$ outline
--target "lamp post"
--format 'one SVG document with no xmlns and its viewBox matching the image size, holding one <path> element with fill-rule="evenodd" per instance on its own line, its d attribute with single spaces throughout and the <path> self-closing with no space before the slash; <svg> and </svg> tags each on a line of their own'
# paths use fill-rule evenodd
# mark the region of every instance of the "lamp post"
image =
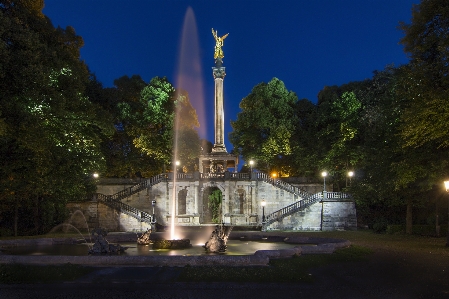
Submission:
<svg viewBox="0 0 449 299">
<path fill-rule="evenodd" d="M 250 173 L 252 173 L 252 169 L 254 162 L 255 161 L 251 160 L 249 161 L 250 169 Z"/>
<path fill-rule="evenodd" d="M 326 191 L 326 179 L 327 173 L 328 172 L 324 171 L 320 174 L 322 175 L 324 184 L 323 185 L 323 191 Z"/>
<path fill-rule="evenodd" d="M 448 202 L 448 229 L 447 236 L 446 247 L 449 247 L 449 200 Z M 449 180 L 445 180 L 447 181 L 444 181 L 445 188 L 447 193 L 449 193 Z"/>
<path fill-rule="evenodd" d="M 154 200 L 152 200 L 152 211 L 153 209 L 152 214 L 152 223 L 156 223 L 155 216 L 155 209 L 156 201 Z"/>
<path fill-rule="evenodd" d="M 264 211 L 266 203 L 265 200 L 263 200 L 261 201 L 262 211 L 262 224 L 266 223 L 265 222 L 265 213 Z"/>
<path fill-rule="evenodd" d="M 352 177 L 354 176 L 354 172 L 353 171 L 349 171 L 347 174 L 349 178 L 349 186 L 351 186 L 352 182 Z"/>
</svg>

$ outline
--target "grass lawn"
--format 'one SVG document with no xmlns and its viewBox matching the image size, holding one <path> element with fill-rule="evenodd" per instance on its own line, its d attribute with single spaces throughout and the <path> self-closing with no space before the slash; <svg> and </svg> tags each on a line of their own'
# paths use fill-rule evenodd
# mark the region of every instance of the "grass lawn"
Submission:
<svg viewBox="0 0 449 299">
<path fill-rule="evenodd" d="M 74 280 L 93 271 L 94 267 L 86 267 L 78 265 L 68 264 L 57 266 L 53 265 L 49 266 L 10 264 L 0 265 L 0 283 L 8 284 L 27 283 L 50 283 Z"/>
</svg>

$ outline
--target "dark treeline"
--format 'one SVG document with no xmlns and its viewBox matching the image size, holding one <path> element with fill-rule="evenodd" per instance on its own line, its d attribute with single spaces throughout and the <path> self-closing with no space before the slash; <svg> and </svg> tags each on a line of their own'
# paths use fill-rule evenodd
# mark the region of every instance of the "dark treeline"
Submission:
<svg viewBox="0 0 449 299">
<path fill-rule="evenodd" d="M 43 0 L 0 0 L 0 152 L 2 156 L 0 174 L 0 235 L 43 234 L 66 218 L 65 206 L 68 201 L 85 200 L 95 189 L 94 172 L 106 177 L 148 177 L 171 169 L 175 112 L 181 115 L 177 124 L 179 135 L 178 147 L 184 171 L 194 171 L 198 165 L 197 158 L 200 153 L 210 151 L 211 143 L 200 139 L 196 130 L 199 126 L 196 114 L 185 91 L 178 90 L 164 77 L 156 77 L 145 83 L 139 75 L 115 79 L 113 88 L 104 88 L 79 57 L 83 41 L 73 28 L 56 28 L 42 12 Z M 235 151 L 246 161 L 255 160 L 259 170 L 283 176 L 306 176 L 321 180 L 320 173 L 326 169 L 335 191 L 350 191 L 356 199 L 360 223 L 371 225 L 378 223 L 406 223 L 410 234 L 412 223 L 435 223 L 436 214 L 443 220 L 447 217 L 447 207 L 442 182 L 449 173 L 447 121 L 449 117 L 448 98 L 449 4 L 446 0 L 424 0 L 414 8 L 411 24 L 399 24 L 404 36 L 401 42 L 410 58 L 408 65 L 387 67 L 374 73 L 372 79 L 324 88 L 319 94 L 316 105 L 307 99 L 300 99 L 277 78 L 257 85 L 240 103 L 241 111 L 232 123 L 233 130 L 229 136 Z M 355 171 L 352 178 L 347 177 L 348 171 Z"/>
</svg>

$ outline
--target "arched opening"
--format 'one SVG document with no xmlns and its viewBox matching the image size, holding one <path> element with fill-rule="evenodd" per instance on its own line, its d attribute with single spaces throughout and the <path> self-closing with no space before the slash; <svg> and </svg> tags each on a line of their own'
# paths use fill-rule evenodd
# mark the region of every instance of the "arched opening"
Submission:
<svg viewBox="0 0 449 299">
<path fill-rule="evenodd" d="M 203 214 L 202 221 L 205 224 L 220 223 L 222 219 L 221 211 L 222 207 L 222 194 L 221 190 L 217 187 L 208 187 L 204 189 L 202 199 L 203 197 L 202 214 Z"/>
<path fill-rule="evenodd" d="M 188 191 L 186 186 L 185 188 L 179 191 L 178 194 L 178 215 L 184 215 L 187 213 L 186 209 L 187 195 Z"/>
</svg>

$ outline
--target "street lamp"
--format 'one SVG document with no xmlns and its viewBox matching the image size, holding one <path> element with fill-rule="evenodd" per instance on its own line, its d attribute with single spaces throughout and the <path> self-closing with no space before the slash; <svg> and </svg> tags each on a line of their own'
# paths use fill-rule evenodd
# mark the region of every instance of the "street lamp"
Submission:
<svg viewBox="0 0 449 299">
<path fill-rule="evenodd" d="M 448 229 L 447 236 L 446 247 L 449 247 L 449 200 L 448 202 Z M 449 193 L 449 180 L 445 180 L 447 181 L 444 181 L 445 188 L 447 193 Z"/>
<path fill-rule="evenodd" d="M 152 218 L 152 223 L 156 223 L 155 216 L 155 209 L 156 201 L 154 200 L 152 200 L 152 211 L 153 209 L 152 215 L 153 213 Z"/>
<path fill-rule="evenodd" d="M 323 178 L 324 182 L 323 189 L 323 191 L 326 191 L 326 180 L 327 172 L 325 171 L 324 170 L 321 174 Z"/>
<path fill-rule="evenodd" d="M 93 178 L 97 179 L 99 176 L 99 174 L 98 173 L 94 173 L 92 174 Z"/>
<path fill-rule="evenodd" d="M 265 222 L 265 213 L 264 211 L 266 203 L 265 200 L 263 200 L 261 201 L 262 211 L 262 224 L 266 223 Z"/>
<path fill-rule="evenodd" d="M 252 169 L 254 162 L 255 161 L 251 160 L 249 161 L 250 169 L 251 174 L 252 173 Z"/>
<path fill-rule="evenodd" d="M 354 177 L 354 172 L 353 171 L 349 171 L 347 175 L 348 175 L 349 179 L 349 186 L 351 186 L 352 180 L 353 175 Z"/>
</svg>

